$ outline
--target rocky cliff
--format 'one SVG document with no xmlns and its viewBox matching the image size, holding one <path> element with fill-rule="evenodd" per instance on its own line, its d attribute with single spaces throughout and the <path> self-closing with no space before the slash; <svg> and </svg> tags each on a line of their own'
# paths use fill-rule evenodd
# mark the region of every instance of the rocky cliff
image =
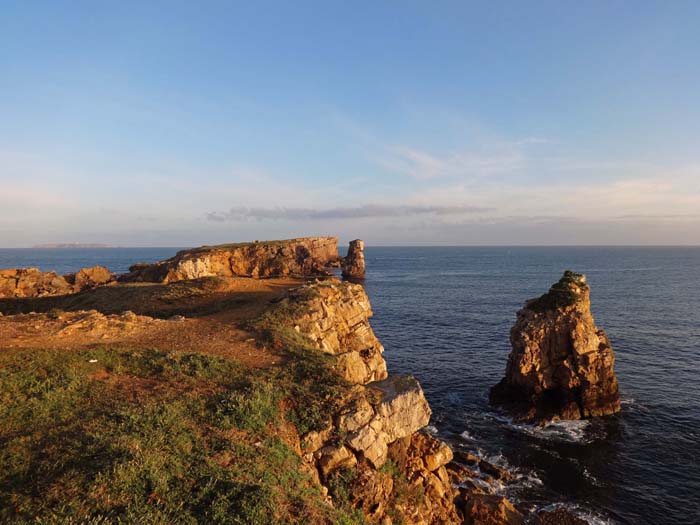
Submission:
<svg viewBox="0 0 700 525">
<path fill-rule="evenodd" d="M 214 276 L 227 277 L 237 276 L 259 278 L 290 276 L 305 276 L 323 274 L 326 268 L 338 264 L 337 237 L 308 237 L 281 241 L 268 241 L 209 246 L 178 252 L 173 258 L 153 264 L 137 264 L 130 267 L 130 272 L 120 277 L 121 282 L 168 282 Z"/>
<path fill-rule="evenodd" d="M 100 266 L 89 268 L 83 268 L 78 273 L 62 276 L 54 272 L 43 272 L 36 268 L 10 269 L 0 270 L 0 298 L 23 298 L 40 297 L 62 295 L 79 292 L 88 289 L 114 282 L 114 277 L 107 268 Z"/>
<path fill-rule="evenodd" d="M 617 379 L 614 373 L 614 354 L 606 334 L 595 325 L 590 309 L 590 289 L 583 275 L 569 271 L 542 296 L 526 302 L 525 307 L 518 312 L 516 322 L 511 331 L 511 349 L 504 379 L 491 390 L 491 401 L 509 410 L 518 420 L 544 422 L 554 419 L 578 419 L 615 413 L 620 410 Z"/>
<path fill-rule="evenodd" d="M 338 497 L 337 485 L 341 480 L 353 506 L 361 510 L 370 523 L 391 524 L 393 520 L 408 524 L 449 524 L 462 522 L 453 501 L 457 493 L 444 466 L 452 460 L 452 451 L 446 444 L 421 431 L 429 422 L 431 411 L 418 381 L 411 376 L 387 374 L 386 364 L 382 356 L 383 348 L 372 332 L 368 319 L 372 313 L 368 299 L 361 285 L 331 279 L 303 286 L 289 293 L 289 297 L 278 303 L 268 314 L 278 328 L 285 326 L 306 341 L 308 345 L 334 356 L 335 369 L 348 383 L 348 393 L 335 412 L 329 415 L 325 428 L 301 435 L 301 449 L 305 463 L 331 497 Z"/>
</svg>

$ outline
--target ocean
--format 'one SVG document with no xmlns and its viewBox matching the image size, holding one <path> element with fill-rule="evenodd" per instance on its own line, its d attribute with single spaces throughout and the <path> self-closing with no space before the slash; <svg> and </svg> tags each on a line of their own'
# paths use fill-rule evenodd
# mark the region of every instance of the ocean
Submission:
<svg viewBox="0 0 700 525">
<path fill-rule="evenodd" d="M 576 247 L 368 247 L 366 289 L 375 312 L 371 323 L 384 347 L 390 373 L 411 373 L 421 381 L 433 411 L 431 430 L 454 445 L 477 453 L 512 471 L 518 480 L 503 492 L 526 507 L 562 504 L 588 518 L 591 523 L 650 524 L 700 524 L 700 248 Z M 502 378 L 510 349 L 509 331 L 524 300 L 543 294 L 568 268 L 586 274 L 591 288 L 592 311 L 598 326 L 607 332 L 614 349 L 622 399 L 621 414 L 585 422 L 570 422 L 543 428 L 514 424 L 488 405 L 488 389 Z M 114 249 L 0 250 L 0 268 L 34 266 L 63 273 L 100 263 L 122 273 L 134 262 L 151 262 L 172 256 L 178 248 Z"/>
</svg>

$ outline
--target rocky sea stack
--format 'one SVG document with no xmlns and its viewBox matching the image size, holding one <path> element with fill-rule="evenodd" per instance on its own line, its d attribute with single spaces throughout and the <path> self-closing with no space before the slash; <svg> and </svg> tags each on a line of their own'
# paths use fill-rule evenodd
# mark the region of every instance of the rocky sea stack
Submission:
<svg viewBox="0 0 700 525">
<path fill-rule="evenodd" d="M 605 332 L 596 327 L 590 309 L 590 289 L 583 274 L 566 271 L 561 279 L 545 294 L 538 298 L 527 301 L 524 308 L 517 313 L 517 320 L 510 333 L 512 349 L 508 359 L 505 377 L 491 389 L 490 398 L 492 403 L 506 409 L 516 420 L 542 423 L 559 419 L 579 419 L 612 414 L 620 410 L 618 384 L 614 371 L 614 353 Z"/>
<path fill-rule="evenodd" d="M 349 242 L 349 248 L 346 256 L 343 260 L 342 267 L 342 276 L 347 279 L 364 279 L 366 270 L 364 252 L 364 242 L 358 238 Z"/>
</svg>

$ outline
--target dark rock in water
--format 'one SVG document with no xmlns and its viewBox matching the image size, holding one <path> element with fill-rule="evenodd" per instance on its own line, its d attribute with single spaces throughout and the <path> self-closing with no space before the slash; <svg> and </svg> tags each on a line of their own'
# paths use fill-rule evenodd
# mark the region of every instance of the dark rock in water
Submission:
<svg viewBox="0 0 700 525">
<path fill-rule="evenodd" d="M 471 525 L 524 525 L 525 521 L 523 516 L 512 504 L 509 500 L 501 496 L 474 492 L 460 491 L 457 503 L 464 517 L 464 524 Z"/>
<path fill-rule="evenodd" d="M 364 279 L 366 268 L 364 254 L 364 242 L 358 238 L 349 242 L 349 247 L 348 252 L 342 263 L 342 274 L 345 279 Z"/>
<path fill-rule="evenodd" d="M 551 511 L 543 511 L 537 514 L 534 523 L 536 525 L 588 525 L 587 521 L 576 516 L 564 508 L 559 507 Z"/>
<path fill-rule="evenodd" d="M 509 356 L 504 380 L 491 389 L 490 398 L 492 403 L 503 407 L 519 421 L 544 422 L 560 419 L 578 419 L 611 414 L 620 411 L 618 384 L 614 371 L 614 354 L 606 334 L 595 326 L 590 310 L 590 290 L 584 275 L 569 271 L 542 296 L 526 302 L 525 307 L 519 311 L 510 335 L 512 350 Z"/>
</svg>

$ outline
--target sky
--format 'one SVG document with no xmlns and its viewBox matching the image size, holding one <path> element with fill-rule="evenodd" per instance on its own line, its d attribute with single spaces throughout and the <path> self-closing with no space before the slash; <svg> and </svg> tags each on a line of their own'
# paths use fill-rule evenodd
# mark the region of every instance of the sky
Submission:
<svg viewBox="0 0 700 525">
<path fill-rule="evenodd" d="M 667 1 L 339 2 L 179 2 L 5 1 L 0 12 L 0 247 L 17 247 L 56 242 L 103 243 L 124 246 L 187 246 L 258 239 L 322 235 L 364 239 L 369 245 L 582 245 L 700 245 L 700 2 Z"/>
</svg>

